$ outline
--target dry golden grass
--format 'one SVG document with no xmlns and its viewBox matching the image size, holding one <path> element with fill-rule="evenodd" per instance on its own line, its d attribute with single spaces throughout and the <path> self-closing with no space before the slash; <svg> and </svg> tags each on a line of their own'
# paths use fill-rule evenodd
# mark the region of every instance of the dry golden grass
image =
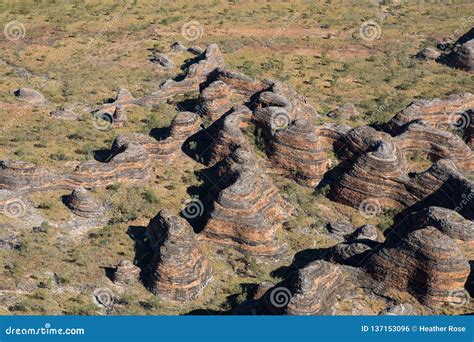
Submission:
<svg viewBox="0 0 474 342">
<path fill-rule="evenodd" d="M 261 78 L 274 78 L 287 82 L 307 97 L 322 115 L 347 102 L 353 102 L 362 114 L 353 121 L 335 120 L 353 126 L 385 120 L 416 98 L 430 98 L 458 92 L 474 91 L 472 75 L 431 62 L 421 63 L 410 58 L 421 48 L 469 29 L 464 21 L 474 10 L 473 1 L 453 1 L 449 6 L 428 1 L 377 6 L 373 0 L 355 6 L 349 1 L 179 1 L 175 2 L 155 1 L 77 1 L 73 3 L 58 0 L 47 3 L 26 1 L 5 1 L 0 4 L 0 23 L 19 20 L 27 30 L 25 38 L 14 42 L 0 37 L 2 81 L 0 85 L 0 158 L 30 161 L 59 172 L 68 172 L 77 162 L 93 159 L 95 150 L 108 149 L 116 135 L 129 131 L 147 133 L 153 128 L 168 126 L 177 108 L 165 104 L 154 110 L 136 108 L 129 113 L 130 124 L 124 128 L 101 131 L 94 128 L 91 115 L 86 113 L 79 122 L 56 121 L 47 115 L 50 110 L 60 107 L 72 107 L 78 110 L 101 103 L 116 95 L 117 89 L 128 88 L 137 98 L 156 89 L 161 82 L 180 71 L 179 66 L 192 55 L 171 52 L 168 45 L 177 40 L 189 45 L 220 44 L 228 67 Z M 127 233 L 130 226 L 143 226 L 163 207 L 178 213 L 188 197 L 187 187 L 200 184 L 193 172 L 203 167 L 184 157 L 173 164 L 156 164 L 154 181 L 136 186 L 120 186 L 97 190 L 95 196 L 112 206 L 112 223 L 71 242 L 60 240 L 61 232 L 50 226 L 45 234 L 21 230 L 22 247 L 18 250 L 0 250 L 0 263 L 9 267 L 0 283 L 0 313 L 54 313 L 90 314 L 99 312 L 92 304 L 90 294 L 94 288 L 111 286 L 103 267 L 112 267 L 122 259 L 135 259 L 135 244 Z M 204 308 L 210 312 L 226 311 L 232 303 L 245 299 L 244 285 L 273 279 L 270 272 L 291 262 L 291 257 L 278 263 L 261 264 L 227 249 L 223 258 L 213 246 L 208 246 L 215 278 L 201 300 L 190 305 L 178 306 L 160 303 L 142 286 L 138 285 L 122 296 L 113 311 L 120 314 L 182 314 Z M 276 182 L 284 194 L 287 185 L 300 194 L 299 200 L 306 205 L 303 213 L 294 217 L 279 237 L 289 243 L 289 256 L 303 249 L 327 247 L 334 243 L 316 232 L 330 215 L 343 214 L 358 225 L 366 222 L 356 211 L 330 202 L 325 198 L 276 177 Z M 34 194 L 31 198 L 48 220 L 56 222 L 67 218 L 67 211 L 58 200 L 62 193 Z M 18 87 L 34 88 L 43 93 L 49 102 L 47 107 L 34 108 L 17 101 L 11 92 Z M 381 25 L 381 38 L 368 42 L 360 39 L 359 28 L 362 22 L 371 18 Z M 193 19 L 202 25 L 203 35 L 190 43 L 181 35 L 181 26 Z M 176 66 L 164 71 L 147 60 L 152 50 L 168 54 Z M 45 282 L 44 288 L 28 294 L 4 295 L 1 290 L 22 289 L 35 282 Z M 52 295 L 49 273 L 58 274 L 61 286 L 70 290 Z M 248 275 L 237 275 L 241 268 L 248 269 Z M 387 218 L 377 218 L 371 223 L 378 224 Z"/>
</svg>

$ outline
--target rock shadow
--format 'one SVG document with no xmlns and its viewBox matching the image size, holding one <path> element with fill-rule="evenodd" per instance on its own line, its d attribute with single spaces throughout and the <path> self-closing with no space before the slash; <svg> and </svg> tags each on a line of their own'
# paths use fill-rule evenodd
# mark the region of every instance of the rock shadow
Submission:
<svg viewBox="0 0 474 342">
<path fill-rule="evenodd" d="M 258 284 L 248 283 L 242 283 L 238 286 L 240 286 L 241 292 L 237 293 L 227 296 L 224 305 L 230 309 L 223 310 L 218 310 L 196 309 L 191 311 L 183 315 L 232 315 L 234 308 L 241 304 L 239 300 L 244 298 L 244 300 L 248 300 L 252 299 L 256 292 L 258 288 Z"/>
<path fill-rule="evenodd" d="M 150 242 L 147 236 L 146 231 L 147 227 L 141 226 L 129 226 L 127 233 L 131 239 L 135 242 L 134 250 L 135 250 L 134 264 L 141 269 L 140 275 L 140 279 L 145 287 L 149 288 L 149 281 L 151 273 L 151 263 L 154 253 L 151 247 Z"/>
<path fill-rule="evenodd" d="M 329 256 L 331 252 L 331 247 L 327 248 L 306 249 L 296 253 L 291 264 L 288 266 L 283 266 L 271 272 L 270 274 L 272 277 L 276 277 L 284 279 L 288 278 L 292 274 L 305 267 L 312 262 L 318 260 L 323 260 Z"/>
</svg>

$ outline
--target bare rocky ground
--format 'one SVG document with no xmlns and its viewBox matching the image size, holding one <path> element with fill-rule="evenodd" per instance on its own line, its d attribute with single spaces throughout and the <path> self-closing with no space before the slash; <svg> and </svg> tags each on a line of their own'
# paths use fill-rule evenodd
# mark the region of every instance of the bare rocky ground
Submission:
<svg viewBox="0 0 474 342">
<path fill-rule="evenodd" d="M 96 5 L 24 6 L 20 4 L 1 5 L 1 18 L 5 25 L 2 53 L 0 164 L 0 257 L 3 275 L 0 282 L 0 312 L 4 314 L 274 314 L 306 315 L 325 314 L 464 314 L 473 312 L 474 217 L 473 186 L 474 156 L 472 149 L 474 90 L 472 79 L 472 4 L 460 2 L 449 6 L 379 2 L 353 7 L 292 3 L 253 4 L 218 2 L 151 6 L 124 2 Z"/>
</svg>

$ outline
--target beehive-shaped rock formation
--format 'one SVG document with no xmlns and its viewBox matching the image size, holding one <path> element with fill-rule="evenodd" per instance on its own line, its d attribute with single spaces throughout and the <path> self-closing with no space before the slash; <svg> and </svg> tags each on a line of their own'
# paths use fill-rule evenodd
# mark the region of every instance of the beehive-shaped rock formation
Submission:
<svg viewBox="0 0 474 342">
<path fill-rule="evenodd" d="M 213 121 L 217 120 L 225 113 L 230 110 L 232 106 L 231 97 L 231 90 L 229 86 L 225 83 L 221 81 L 214 81 L 209 86 L 202 90 L 199 97 L 200 107 L 200 113 L 208 117 Z"/>
<path fill-rule="evenodd" d="M 374 146 L 372 151 L 361 155 L 351 169 L 346 172 L 335 184 L 332 190 L 332 196 L 342 203 L 348 204 L 357 208 L 363 204 L 366 199 L 376 199 L 378 206 L 382 207 L 395 208 L 406 206 L 411 202 L 406 197 L 405 185 L 400 180 L 405 174 L 405 162 L 400 152 L 394 144 L 389 141 L 380 141 Z"/>
<path fill-rule="evenodd" d="M 205 256 L 192 228 L 187 221 L 182 218 L 173 215 L 168 211 L 164 209 L 159 212 L 157 216 L 150 221 L 147 231 L 152 247 L 155 251 L 152 263 L 151 288 L 156 295 L 161 299 L 180 302 L 192 301 L 202 295 L 203 290 L 209 282 L 211 278 L 211 270 L 206 256 Z"/>
<path fill-rule="evenodd" d="M 322 261 L 315 261 L 299 271 L 295 277 L 289 282 L 292 286 L 293 294 L 291 300 L 286 309 L 286 314 L 295 315 L 318 315 L 331 314 L 336 300 L 335 296 L 337 287 L 343 280 L 343 273 L 338 265 Z"/>
<path fill-rule="evenodd" d="M 89 218 L 94 218 L 102 216 L 104 213 L 104 208 L 98 204 L 90 192 L 85 189 L 81 187 L 74 190 L 71 195 L 67 199 L 67 205 L 71 210 L 75 214 L 82 217 Z"/>
<path fill-rule="evenodd" d="M 222 118 L 216 123 L 220 126 L 217 130 L 215 141 L 210 152 L 209 165 L 213 165 L 218 162 L 226 158 L 239 147 L 248 147 L 249 144 L 241 129 L 251 117 L 251 112 L 246 106 L 235 106 L 231 113 Z"/>
<path fill-rule="evenodd" d="M 452 239 L 457 243 L 462 250 L 474 252 L 474 222 L 465 218 L 456 211 L 441 207 L 431 206 L 419 211 L 412 213 L 396 227 L 396 234 L 389 234 L 389 242 L 393 244 L 393 241 L 405 236 L 411 232 L 427 226 L 433 226 Z"/>
<path fill-rule="evenodd" d="M 329 315 L 334 314 L 334 307 L 337 301 L 336 296 L 339 290 L 344 287 L 344 277 L 343 266 L 337 265 L 329 262 L 318 260 L 311 263 L 299 270 L 291 276 L 275 286 L 268 285 L 264 287 L 270 287 L 266 292 L 238 309 L 244 313 L 248 313 L 249 309 L 254 311 L 259 314 L 302 315 Z"/>
<path fill-rule="evenodd" d="M 222 182 L 222 188 L 212 206 L 209 219 L 202 233 L 204 238 L 221 245 L 230 245 L 258 256 L 273 256 L 280 255 L 284 250 L 283 246 L 276 241 L 276 232 L 281 226 L 283 221 L 288 215 L 288 211 L 283 200 L 265 173 L 258 165 L 254 155 L 250 151 L 243 148 L 238 148 L 227 158 L 219 176 L 225 178 Z"/>
<path fill-rule="evenodd" d="M 140 268 L 134 265 L 131 261 L 127 260 L 122 260 L 117 266 L 113 276 L 114 283 L 122 286 L 126 286 L 131 285 L 139 280 L 140 274 Z"/>
<path fill-rule="evenodd" d="M 288 128 L 277 131 L 271 140 L 270 145 L 270 160 L 279 168 L 290 177 L 307 186 L 315 186 L 320 180 L 328 168 L 328 159 L 326 154 L 320 146 L 319 140 L 314 126 L 304 119 L 299 119 L 292 122 Z"/>
<path fill-rule="evenodd" d="M 410 233 L 397 245 L 383 248 L 373 255 L 367 264 L 368 271 L 378 280 L 384 282 L 385 285 L 409 292 L 418 298 L 420 302 L 428 306 L 436 308 L 441 306 L 452 300 L 452 294 L 463 290 L 469 274 L 470 268 L 468 263 L 459 248 L 453 240 L 436 228 L 432 227 L 426 227 Z"/>
</svg>

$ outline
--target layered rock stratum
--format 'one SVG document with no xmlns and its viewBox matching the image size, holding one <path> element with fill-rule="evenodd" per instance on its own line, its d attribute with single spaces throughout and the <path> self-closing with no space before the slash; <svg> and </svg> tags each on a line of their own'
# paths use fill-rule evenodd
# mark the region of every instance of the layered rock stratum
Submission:
<svg viewBox="0 0 474 342">
<path fill-rule="evenodd" d="M 191 226 L 182 218 L 173 215 L 168 211 L 164 209 L 159 212 L 157 216 L 151 220 L 148 226 L 147 231 L 152 247 L 155 252 L 152 262 L 151 287 L 152 290 L 160 299 L 179 302 L 185 302 L 193 300 L 201 296 L 205 288 L 211 279 L 212 275 L 208 260 L 195 235 Z"/>
</svg>

